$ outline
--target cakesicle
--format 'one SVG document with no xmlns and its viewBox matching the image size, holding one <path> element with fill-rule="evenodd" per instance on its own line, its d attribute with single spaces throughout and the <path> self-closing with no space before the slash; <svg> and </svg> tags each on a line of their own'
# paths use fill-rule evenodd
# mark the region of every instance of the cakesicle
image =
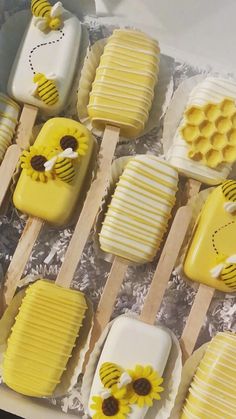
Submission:
<svg viewBox="0 0 236 419">
<path fill-rule="evenodd" d="M 236 85 L 233 81 L 220 78 L 208 77 L 206 79 L 195 86 L 190 95 L 186 106 L 185 111 L 175 135 L 171 146 L 166 157 L 170 164 L 177 168 L 181 174 L 207 184 L 212 185 L 216 185 L 220 183 L 228 177 L 232 164 L 236 159 Z"/>
<path fill-rule="evenodd" d="M 87 308 L 87 304 L 84 295 L 80 292 L 63 288 L 45 280 L 40 280 L 28 287 L 10 336 L 8 341 L 3 363 L 3 381 L 12 389 L 22 394 L 35 397 L 39 397 L 50 396 L 60 381 L 63 373 L 66 369 L 67 363 L 70 357 L 81 327 L 82 327 Z"/>
<path fill-rule="evenodd" d="M 157 81 L 159 66 L 159 56 L 160 50 L 157 42 L 144 33 L 138 31 L 121 29 L 114 31 L 108 41 L 96 72 L 96 76 L 93 84 L 88 107 L 88 113 L 94 126 L 100 128 L 104 128 L 107 124 L 119 126 L 121 130 L 121 134 L 129 138 L 137 136 L 142 132 L 147 121 L 154 94 L 154 88 Z"/>
<path fill-rule="evenodd" d="M 57 115 L 62 111 L 66 104 L 73 80 L 79 53 L 81 33 L 81 24 L 77 17 L 61 7 L 57 7 L 54 13 L 58 13 L 58 16 L 53 19 L 59 19 L 59 27 L 56 31 L 50 24 L 51 20 L 49 19 L 50 7 L 50 3 L 40 0 L 31 0 L 33 17 L 25 33 L 19 48 L 13 65 L 11 71 L 8 83 L 8 93 L 20 102 L 30 104 L 39 109 L 47 115 Z"/>
<path fill-rule="evenodd" d="M 16 186 L 13 198 L 16 208 L 29 216 L 19 242 L 5 276 L 3 306 L 7 306 L 13 297 L 26 264 L 43 225 L 45 221 L 59 227 L 69 222 L 78 206 L 82 207 L 81 199 L 91 179 L 91 161 L 95 146 L 95 140 L 88 129 L 78 122 L 65 118 L 52 118 L 45 123 L 38 136 L 33 146 L 23 152 L 21 159 L 22 171 Z"/>
<path fill-rule="evenodd" d="M 65 118 L 52 118 L 45 123 L 38 136 L 34 144 L 30 149 L 23 152 L 21 159 L 22 172 L 16 186 L 13 198 L 14 203 L 17 209 L 31 216 L 40 218 L 50 223 L 58 225 L 62 225 L 68 222 L 73 213 L 83 186 L 86 180 L 86 176 L 90 163 L 94 145 L 94 139 L 86 127 L 76 121 Z"/>
<path fill-rule="evenodd" d="M 131 262 L 146 263 L 153 260 L 160 246 L 163 236 L 167 229 L 172 210 L 175 203 L 175 196 L 178 184 L 178 176 L 176 170 L 159 158 L 152 155 L 135 156 L 128 162 L 120 178 L 109 206 L 102 227 L 99 237 L 100 245 L 102 250 L 123 258 Z"/>
<path fill-rule="evenodd" d="M 13 136 L 14 136 L 18 120 L 20 109 L 19 105 L 3 93 L 0 93 L 0 164 L 1 164 L 7 149 L 12 143 Z"/>
<path fill-rule="evenodd" d="M 203 357 L 196 371 L 188 392 L 181 417 L 181 419 L 203 418 L 220 419 L 234 419 L 236 410 L 236 362 L 235 358 L 236 352 L 236 337 L 235 333 L 225 332 L 216 335 L 209 344 Z"/>
<path fill-rule="evenodd" d="M 202 209 L 196 225 L 195 230 L 188 249 L 184 263 L 184 272 L 188 278 L 225 292 L 232 292 L 236 291 L 236 246 L 235 242 L 236 228 L 236 181 L 228 180 L 213 190 L 208 198 Z"/>
<path fill-rule="evenodd" d="M 127 317 L 120 317 L 115 320 L 111 328 L 107 337 L 98 362 L 92 385 L 89 402 L 89 414 L 94 418 L 109 416 L 113 417 L 119 414 L 124 418 L 143 418 L 154 401 L 160 399 L 163 388 L 163 381 L 162 376 L 168 359 L 172 344 L 172 339 L 168 332 L 162 328 L 140 322 L 136 319 Z"/>
</svg>

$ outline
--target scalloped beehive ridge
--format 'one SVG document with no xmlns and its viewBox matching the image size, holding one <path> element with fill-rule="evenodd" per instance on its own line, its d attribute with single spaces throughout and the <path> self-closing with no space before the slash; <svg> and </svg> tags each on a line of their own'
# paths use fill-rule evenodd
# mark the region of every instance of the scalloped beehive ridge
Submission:
<svg viewBox="0 0 236 419">
<path fill-rule="evenodd" d="M 188 156 L 193 160 L 201 162 L 207 166 L 213 168 L 217 167 L 220 163 L 233 163 L 236 159 L 236 105 L 234 100 L 230 98 L 226 98 L 218 103 L 210 102 L 203 106 L 193 105 L 187 108 L 184 115 L 185 119 L 184 123 L 180 129 L 181 136 L 182 136 L 189 146 Z"/>
</svg>

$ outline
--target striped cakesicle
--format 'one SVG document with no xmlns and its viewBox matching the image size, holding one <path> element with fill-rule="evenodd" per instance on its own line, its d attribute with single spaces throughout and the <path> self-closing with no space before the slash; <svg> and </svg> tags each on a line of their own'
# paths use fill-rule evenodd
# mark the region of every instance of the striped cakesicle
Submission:
<svg viewBox="0 0 236 419">
<path fill-rule="evenodd" d="M 63 288 L 47 280 L 39 280 L 28 287 L 15 321 L 12 331 L 7 343 L 7 348 L 4 354 L 3 369 L 3 381 L 12 389 L 22 394 L 35 397 L 51 396 L 66 369 L 86 314 L 87 306 L 85 295 L 78 291 Z"/>
<path fill-rule="evenodd" d="M 236 83 L 230 80 L 212 77 L 208 77 L 194 87 L 189 96 L 184 113 L 174 137 L 172 144 L 166 156 L 168 162 L 177 168 L 181 174 L 207 184 L 212 185 L 218 185 L 228 177 L 232 164 L 236 159 L 236 109 L 235 105 L 236 97 Z"/>
<path fill-rule="evenodd" d="M 117 185 L 101 229 L 100 238 L 101 249 L 114 255 L 119 256 L 133 262 L 142 263 L 152 261 L 160 246 L 163 236 L 167 229 L 172 209 L 175 203 L 175 195 L 177 190 L 178 178 L 177 171 L 162 160 L 152 155 L 141 155 L 133 158 L 129 161 L 122 174 Z"/>
<path fill-rule="evenodd" d="M 157 82 L 159 67 L 159 56 L 160 52 L 158 42 L 152 39 L 147 35 L 139 31 L 138 30 L 115 30 L 106 45 L 96 72 L 96 76 L 92 86 L 88 108 L 88 112 L 94 126 L 96 127 L 103 128 L 108 124 L 115 125 L 121 128 L 121 134 L 130 138 L 138 136 L 142 131 L 148 119 L 154 95 L 154 88 Z"/>
<path fill-rule="evenodd" d="M 0 164 L 3 159 L 7 149 L 11 144 L 15 131 L 18 120 L 20 109 L 19 105 L 3 93 L 0 93 Z"/>
<path fill-rule="evenodd" d="M 236 333 L 224 332 L 216 335 L 209 344 L 205 353 L 197 369 L 189 390 L 184 406 L 181 419 L 235 419 L 236 415 Z"/>
</svg>

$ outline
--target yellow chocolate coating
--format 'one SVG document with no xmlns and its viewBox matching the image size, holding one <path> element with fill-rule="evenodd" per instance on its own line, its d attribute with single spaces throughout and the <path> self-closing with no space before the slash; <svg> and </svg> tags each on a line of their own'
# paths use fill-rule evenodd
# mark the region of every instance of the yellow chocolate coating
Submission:
<svg viewBox="0 0 236 419">
<path fill-rule="evenodd" d="M 196 225 L 184 263 L 184 271 L 187 277 L 193 280 L 207 285 L 225 292 L 234 292 L 236 289 L 236 265 L 232 262 L 228 263 L 227 259 L 236 254 L 236 244 L 235 240 L 236 234 L 236 211 L 228 212 L 225 206 L 227 204 L 234 204 L 236 200 L 236 181 L 226 181 L 220 186 L 216 188 L 210 195 L 204 205 Z M 212 269 L 222 264 L 218 276 L 214 277 L 212 273 Z"/>
<path fill-rule="evenodd" d="M 217 334 L 208 345 L 206 352 L 197 369 L 189 390 L 185 403 L 181 419 L 235 419 L 236 409 L 236 334 L 227 332 Z"/>
<path fill-rule="evenodd" d="M 53 153 L 59 146 L 58 153 L 63 151 L 60 147 L 60 139 L 66 136 L 73 136 L 79 143 L 81 141 L 86 144 L 86 150 L 77 151 L 79 155 L 77 159 L 65 160 L 66 169 L 70 166 L 70 172 L 67 178 L 63 174 L 60 165 L 62 159 L 59 158 L 55 164 L 53 173 L 49 172 L 37 172 L 31 174 L 29 169 L 23 168 L 13 196 L 14 205 L 21 211 L 26 214 L 40 218 L 50 223 L 58 225 L 62 225 L 67 223 L 72 215 L 79 198 L 81 190 L 86 179 L 86 175 L 91 158 L 94 144 L 93 138 L 87 128 L 82 125 L 78 122 L 65 118 L 53 118 L 46 122 L 39 134 L 34 144 L 33 148 L 45 149 L 49 155 L 48 158 L 53 157 Z"/>
<path fill-rule="evenodd" d="M 92 88 L 88 109 L 88 113 L 94 126 L 100 128 L 104 129 L 107 124 L 114 125 L 121 128 L 121 134 L 128 137 L 136 137 L 141 133 L 147 121 L 153 98 L 159 67 L 159 50 L 158 43 L 150 38 L 145 34 L 141 32 L 132 30 L 115 30 L 109 39 L 102 56 L 100 62 Z"/>
<path fill-rule="evenodd" d="M 41 280 L 28 287 L 7 344 L 7 349 L 4 355 L 3 368 L 3 380 L 12 389 L 22 394 L 35 397 L 50 396 L 59 382 L 66 367 L 84 318 L 87 307 L 86 301 L 84 295 L 77 291 L 62 288 L 47 280 Z"/>
</svg>

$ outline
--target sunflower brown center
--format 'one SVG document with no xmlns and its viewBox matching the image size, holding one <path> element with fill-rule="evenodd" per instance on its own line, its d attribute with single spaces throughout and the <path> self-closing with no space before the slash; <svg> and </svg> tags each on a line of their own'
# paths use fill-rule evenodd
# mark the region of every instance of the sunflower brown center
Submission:
<svg viewBox="0 0 236 419">
<path fill-rule="evenodd" d="M 139 378 L 133 382 L 133 388 L 136 393 L 141 396 L 145 396 L 149 394 L 151 391 L 151 383 L 145 378 Z"/>
<path fill-rule="evenodd" d="M 78 147 L 78 143 L 76 138 L 70 135 L 68 135 L 61 138 L 60 143 L 62 149 L 65 150 L 68 148 L 70 148 L 74 151 L 76 151 L 77 147 Z"/>
<path fill-rule="evenodd" d="M 37 155 L 33 156 L 30 162 L 33 169 L 37 171 L 41 172 L 45 171 L 45 169 L 44 165 L 47 161 L 46 157 L 42 155 Z"/>
<path fill-rule="evenodd" d="M 111 396 L 108 398 L 103 400 L 102 406 L 102 410 L 105 416 L 112 416 L 116 415 L 119 411 L 119 403 L 117 399 L 115 397 Z"/>
</svg>

